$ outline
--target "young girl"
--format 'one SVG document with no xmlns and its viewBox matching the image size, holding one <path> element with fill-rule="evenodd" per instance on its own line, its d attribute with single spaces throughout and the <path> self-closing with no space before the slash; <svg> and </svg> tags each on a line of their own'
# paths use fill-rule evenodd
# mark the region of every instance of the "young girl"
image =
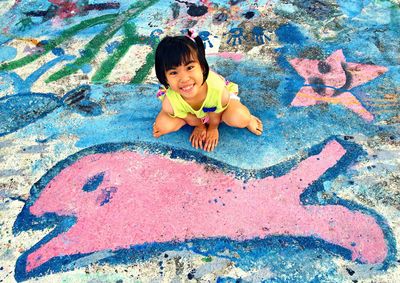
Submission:
<svg viewBox="0 0 400 283">
<path fill-rule="evenodd" d="M 165 37 L 158 45 L 155 56 L 155 66 L 157 78 L 165 87 L 159 91 L 157 95 L 162 101 L 162 108 L 153 125 L 153 136 L 157 138 L 165 134 L 179 130 L 183 125 L 187 124 L 194 127 L 193 133 L 189 137 L 193 147 L 211 151 L 217 146 L 219 137 L 218 128 L 221 121 L 232 127 L 245 128 L 257 135 L 261 135 L 263 128 L 262 122 L 250 113 L 237 96 L 238 88 L 236 84 L 225 81 L 224 78 L 209 69 L 205 56 L 205 48 L 200 37 L 195 35 L 191 29 L 186 36 Z"/>
</svg>

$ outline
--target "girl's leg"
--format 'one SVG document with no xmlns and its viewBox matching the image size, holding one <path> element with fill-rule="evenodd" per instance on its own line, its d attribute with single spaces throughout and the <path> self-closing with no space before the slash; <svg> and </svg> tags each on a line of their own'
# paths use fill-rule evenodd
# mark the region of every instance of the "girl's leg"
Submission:
<svg viewBox="0 0 400 283">
<path fill-rule="evenodd" d="M 202 120 L 198 118 L 194 115 L 190 113 L 188 113 L 186 117 L 185 116 L 184 121 L 189 125 L 194 127 L 204 124 L 200 121 Z"/>
<path fill-rule="evenodd" d="M 187 123 L 182 119 L 169 116 L 166 112 L 162 111 L 158 114 L 158 115 L 153 126 L 153 136 L 156 138 L 169 133 L 174 132 L 178 130 Z"/>
<path fill-rule="evenodd" d="M 232 99 L 229 104 L 227 108 L 222 114 L 222 121 L 231 127 L 244 128 L 246 127 L 249 131 L 257 135 L 261 135 L 263 130 L 263 125 L 259 118 L 252 115 L 251 114 L 247 107 L 243 105 L 240 101 Z"/>
</svg>

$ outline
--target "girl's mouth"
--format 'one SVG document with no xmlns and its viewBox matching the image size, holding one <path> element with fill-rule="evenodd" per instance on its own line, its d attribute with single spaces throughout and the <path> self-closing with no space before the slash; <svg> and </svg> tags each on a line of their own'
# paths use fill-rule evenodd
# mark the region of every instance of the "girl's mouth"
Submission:
<svg viewBox="0 0 400 283">
<path fill-rule="evenodd" d="M 194 85 L 194 84 L 186 86 L 179 88 L 184 92 L 189 92 L 193 89 Z"/>
</svg>

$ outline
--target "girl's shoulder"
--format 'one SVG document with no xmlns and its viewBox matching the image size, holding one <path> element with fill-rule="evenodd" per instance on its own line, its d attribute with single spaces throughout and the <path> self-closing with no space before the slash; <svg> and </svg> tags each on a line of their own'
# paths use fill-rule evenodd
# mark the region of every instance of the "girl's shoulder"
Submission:
<svg viewBox="0 0 400 283">
<path fill-rule="evenodd" d="M 225 78 L 217 73 L 211 70 L 210 71 L 207 80 L 207 84 L 209 88 L 216 89 L 220 89 L 224 87 L 225 87 Z"/>
<path fill-rule="evenodd" d="M 213 81 L 224 82 L 225 80 L 225 78 L 219 74 L 212 70 L 209 71 L 209 77 L 208 75 L 207 81 L 209 80 Z"/>
<path fill-rule="evenodd" d="M 228 92 L 237 94 L 238 92 L 238 85 L 235 83 L 231 82 L 222 76 L 215 72 L 211 70 L 210 69 L 209 75 L 207 79 L 208 82 L 209 80 L 209 87 L 210 85 L 213 86 L 215 88 L 219 89 L 224 88 L 228 89 Z"/>
<path fill-rule="evenodd" d="M 173 106 L 172 106 L 170 101 L 169 101 L 168 97 L 164 97 L 166 98 L 162 101 L 162 107 L 163 111 L 169 114 L 170 115 L 174 115 L 174 111 Z"/>
</svg>

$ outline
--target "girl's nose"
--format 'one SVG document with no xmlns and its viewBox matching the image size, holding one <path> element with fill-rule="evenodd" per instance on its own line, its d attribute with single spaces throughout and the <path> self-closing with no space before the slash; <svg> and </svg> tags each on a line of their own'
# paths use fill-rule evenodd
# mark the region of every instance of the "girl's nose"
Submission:
<svg viewBox="0 0 400 283">
<path fill-rule="evenodd" d="M 179 81 L 181 82 L 185 82 L 189 80 L 190 78 L 188 74 L 186 73 L 182 73 L 180 77 L 179 76 Z"/>
</svg>

